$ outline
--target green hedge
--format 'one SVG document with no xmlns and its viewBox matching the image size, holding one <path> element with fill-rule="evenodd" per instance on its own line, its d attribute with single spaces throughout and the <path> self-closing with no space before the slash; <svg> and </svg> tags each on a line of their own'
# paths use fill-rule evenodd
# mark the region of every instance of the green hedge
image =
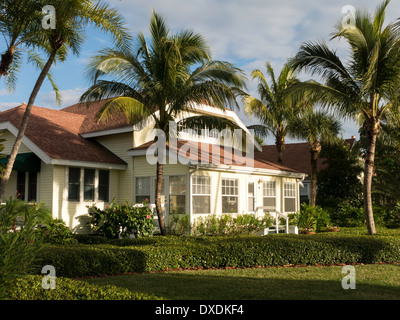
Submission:
<svg viewBox="0 0 400 320">
<path fill-rule="evenodd" d="M 92 245 L 56 246 L 47 248 L 41 256 L 40 265 L 53 265 L 56 269 L 57 276 L 74 277 L 94 276 L 105 274 L 119 274 L 123 273 L 156 271 L 180 268 L 213 267 L 250 267 L 259 266 L 308 265 L 319 264 L 400 262 L 400 242 L 398 237 L 387 236 L 383 237 L 360 236 L 300 235 L 275 235 L 263 237 L 251 236 L 229 237 L 154 237 L 143 239 L 136 239 L 121 241 L 116 241 L 112 244 Z"/>
<path fill-rule="evenodd" d="M 6 300 L 159 300 L 156 296 L 149 295 L 141 293 L 135 293 L 131 292 L 127 289 L 120 288 L 108 285 L 106 286 L 98 286 L 90 284 L 86 282 L 60 277 L 56 277 L 56 285 L 55 289 L 50 289 L 46 290 L 42 288 L 42 282 L 43 276 L 38 275 L 34 276 L 30 275 L 22 278 L 18 278 L 5 292 Z"/>
</svg>

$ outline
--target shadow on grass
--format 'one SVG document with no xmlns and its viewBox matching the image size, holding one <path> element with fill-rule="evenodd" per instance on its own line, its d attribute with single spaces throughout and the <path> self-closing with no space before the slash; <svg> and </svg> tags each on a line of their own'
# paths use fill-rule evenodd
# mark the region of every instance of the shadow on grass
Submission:
<svg viewBox="0 0 400 320">
<path fill-rule="evenodd" d="M 274 276 L 268 278 L 233 275 L 219 275 L 213 271 L 224 271 L 222 270 L 210 270 L 211 274 L 206 271 L 199 272 L 195 271 L 189 271 L 158 273 L 149 273 L 101 278 L 87 280 L 91 283 L 102 285 L 110 284 L 126 288 L 136 292 L 151 294 L 171 300 L 384 300 L 400 300 L 400 287 L 388 285 L 360 282 L 356 284 L 356 289 L 342 289 L 342 275 L 339 267 L 334 280 L 318 280 L 306 278 L 310 268 L 305 268 L 296 276 L 302 279 L 285 279 Z"/>
</svg>

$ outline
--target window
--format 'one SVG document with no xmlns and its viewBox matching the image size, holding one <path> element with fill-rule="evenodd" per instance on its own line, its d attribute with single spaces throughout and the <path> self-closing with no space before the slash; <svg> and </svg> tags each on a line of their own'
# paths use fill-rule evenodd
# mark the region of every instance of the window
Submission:
<svg viewBox="0 0 400 320">
<path fill-rule="evenodd" d="M 267 211 L 275 211 L 276 209 L 276 182 L 274 181 L 264 181 L 263 184 L 263 202 L 264 210 Z"/>
<path fill-rule="evenodd" d="M 37 199 L 37 172 L 29 172 L 28 177 L 28 201 L 36 201 Z"/>
<path fill-rule="evenodd" d="M 95 187 L 95 170 L 93 169 L 84 169 L 84 201 L 94 201 Z"/>
<path fill-rule="evenodd" d="M 186 176 L 170 176 L 169 181 L 170 190 L 169 191 L 169 206 L 170 204 L 169 213 L 172 214 L 181 214 L 185 213 L 186 186 Z"/>
<path fill-rule="evenodd" d="M 238 179 L 222 179 L 222 213 L 238 213 Z"/>
<path fill-rule="evenodd" d="M 210 177 L 194 175 L 192 178 L 192 207 L 193 213 L 198 214 L 209 214 L 211 211 L 211 196 Z"/>
<path fill-rule="evenodd" d="M 18 171 L 17 174 L 17 198 L 18 198 L 25 201 L 36 201 L 37 199 L 37 172 L 31 172 L 27 173 L 27 172 Z"/>
<path fill-rule="evenodd" d="M 150 198 L 150 177 L 140 177 L 136 178 L 135 192 L 136 196 L 136 203 L 141 203 L 147 199 L 148 201 Z"/>
<path fill-rule="evenodd" d="M 26 172 L 18 171 L 17 174 L 17 198 L 22 199 L 20 200 L 25 200 L 25 195 L 26 177 Z"/>
<path fill-rule="evenodd" d="M 248 212 L 255 212 L 255 183 L 253 182 L 248 182 Z"/>
<path fill-rule="evenodd" d="M 294 183 L 284 183 L 284 204 L 285 212 L 295 212 L 296 210 L 296 184 Z"/>
<path fill-rule="evenodd" d="M 81 200 L 80 199 L 80 168 L 69 168 L 68 190 L 68 200 L 77 201 Z"/>
<path fill-rule="evenodd" d="M 106 202 L 110 201 L 109 200 L 109 171 L 107 170 L 99 170 L 99 176 L 98 195 L 98 200 Z"/>
</svg>

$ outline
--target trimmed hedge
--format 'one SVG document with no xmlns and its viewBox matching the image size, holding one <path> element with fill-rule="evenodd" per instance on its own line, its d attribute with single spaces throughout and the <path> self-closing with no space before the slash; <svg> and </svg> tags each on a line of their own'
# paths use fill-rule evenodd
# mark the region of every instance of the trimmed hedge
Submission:
<svg viewBox="0 0 400 320">
<path fill-rule="evenodd" d="M 42 288 L 42 282 L 43 276 L 33 276 L 32 275 L 16 279 L 10 287 L 5 291 L 6 300 L 160 300 L 155 296 L 139 293 L 135 293 L 125 289 L 110 285 L 104 286 L 98 286 L 90 284 L 86 282 L 60 277 L 56 277 L 56 287 L 53 291 L 52 289 L 46 290 Z"/>
<path fill-rule="evenodd" d="M 400 262 L 400 242 L 398 237 L 358 236 L 347 235 L 339 236 L 331 236 L 330 235 L 278 235 L 262 237 L 256 236 L 224 237 L 153 237 L 142 239 L 133 239 L 113 242 L 113 244 L 61 246 L 48 247 L 41 255 L 40 265 L 53 265 L 56 269 L 57 276 L 74 277 L 96 276 L 106 274 L 120 274 L 124 273 L 157 271 L 182 268 L 241 267 L 327 264 L 378 263 Z"/>
</svg>

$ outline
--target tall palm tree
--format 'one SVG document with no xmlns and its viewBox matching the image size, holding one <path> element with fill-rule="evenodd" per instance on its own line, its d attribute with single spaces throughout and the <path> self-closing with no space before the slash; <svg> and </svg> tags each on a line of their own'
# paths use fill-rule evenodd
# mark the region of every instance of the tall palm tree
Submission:
<svg viewBox="0 0 400 320">
<path fill-rule="evenodd" d="M 292 85 L 299 81 L 295 74 L 288 63 L 284 65 L 277 79 L 271 64 L 267 61 L 266 66 L 267 76 L 269 77 L 271 84 L 268 84 L 267 78 L 261 71 L 257 69 L 252 72 L 252 78 L 258 80 L 258 90 L 259 99 L 247 94 L 243 99 L 245 112 L 250 116 L 254 116 L 262 123 L 247 127 L 253 130 L 258 137 L 264 138 L 270 135 L 274 136 L 278 156 L 277 161 L 283 163 L 283 156 L 285 149 L 285 138 L 287 134 L 288 125 L 288 121 L 302 109 L 302 101 L 297 101 L 287 95 L 286 90 Z"/>
<path fill-rule="evenodd" d="M 44 1 L 20 0 L 0 0 L 0 32 L 4 39 L 5 47 L 0 59 L 0 78 L 5 77 L 6 84 L 9 89 L 15 89 L 17 75 L 23 61 L 23 54 L 27 54 L 29 62 L 33 62 L 37 67 L 42 68 L 45 64 L 38 54 L 33 50 L 41 46 L 40 40 L 43 29 L 39 22 L 43 16 L 42 9 L 44 5 Z M 60 103 L 60 98 L 57 87 L 50 73 L 47 76 L 51 83 L 56 94 L 57 100 Z"/>
<path fill-rule="evenodd" d="M 6 168 L 0 184 L 0 199 L 4 196 L 6 186 L 9 180 L 15 160 L 27 127 L 33 104 L 41 87 L 53 64 L 57 60 L 64 61 L 71 50 L 74 54 L 79 54 L 80 45 L 82 44 L 84 27 L 90 23 L 101 29 L 110 33 L 118 42 L 121 45 L 130 38 L 122 24 L 123 20 L 121 16 L 113 9 L 109 8 L 107 4 L 101 2 L 89 0 L 46 0 L 46 4 L 54 6 L 57 13 L 56 29 L 41 30 L 40 36 L 35 33 L 38 38 L 37 41 L 49 56 L 41 71 L 30 95 L 15 142 L 14 142 Z"/>
<path fill-rule="evenodd" d="M 104 50 L 98 55 L 93 58 L 88 68 L 89 73 L 94 83 L 81 97 L 81 102 L 87 102 L 110 98 L 101 109 L 98 114 L 98 120 L 106 119 L 120 112 L 126 113 L 127 122 L 134 123 L 149 117 L 154 120 L 154 128 L 162 130 L 165 134 L 168 145 L 169 140 L 169 129 L 170 121 L 175 121 L 178 114 L 191 108 L 197 103 L 205 103 L 225 111 L 227 105 L 237 105 L 235 88 L 241 88 L 245 85 L 242 72 L 227 62 L 213 61 L 210 57 L 210 51 L 203 37 L 189 30 L 184 30 L 176 34 L 171 34 L 163 18 L 153 11 L 150 21 L 150 38 L 148 43 L 143 34 L 139 33 L 136 38 L 136 47 L 134 51 L 109 49 Z M 161 190 L 163 174 L 163 163 L 157 160 L 156 171 L 156 209 L 160 224 L 161 234 L 166 235 L 165 223 L 161 205 Z M 223 118 L 215 118 L 208 116 L 200 116 L 182 120 L 187 124 L 193 127 L 196 123 L 200 125 L 204 124 L 222 126 L 229 126 L 229 121 Z"/>
<path fill-rule="evenodd" d="M 337 137 L 341 130 L 341 123 L 332 116 L 320 111 L 308 110 L 291 120 L 289 126 L 289 135 L 295 138 L 307 140 L 311 158 L 310 162 L 311 166 L 310 189 L 310 197 L 309 204 L 315 207 L 316 203 L 317 175 L 317 162 L 322 149 L 320 144 L 328 144 L 337 141 Z"/>
<path fill-rule="evenodd" d="M 296 91 L 306 91 L 313 94 L 314 99 L 323 106 L 332 108 L 344 117 L 358 119 L 368 139 L 364 170 L 364 204 L 368 233 L 375 235 L 376 231 L 372 207 L 371 188 L 374 169 L 375 150 L 377 137 L 381 130 L 381 121 L 399 112 L 400 54 L 400 41 L 399 24 L 390 23 L 384 27 L 385 13 L 389 1 L 387 0 L 377 7 L 373 15 L 361 10 L 356 11 L 355 22 L 353 26 L 347 26 L 340 23 L 336 26 L 333 38 L 344 38 L 350 46 L 350 53 L 347 61 L 343 62 L 335 52 L 329 48 L 325 42 L 309 42 L 302 45 L 298 53 L 291 61 L 293 68 L 309 72 L 320 77 L 323 81 L 307 81 L 298 85 Z"/>
</svg>

